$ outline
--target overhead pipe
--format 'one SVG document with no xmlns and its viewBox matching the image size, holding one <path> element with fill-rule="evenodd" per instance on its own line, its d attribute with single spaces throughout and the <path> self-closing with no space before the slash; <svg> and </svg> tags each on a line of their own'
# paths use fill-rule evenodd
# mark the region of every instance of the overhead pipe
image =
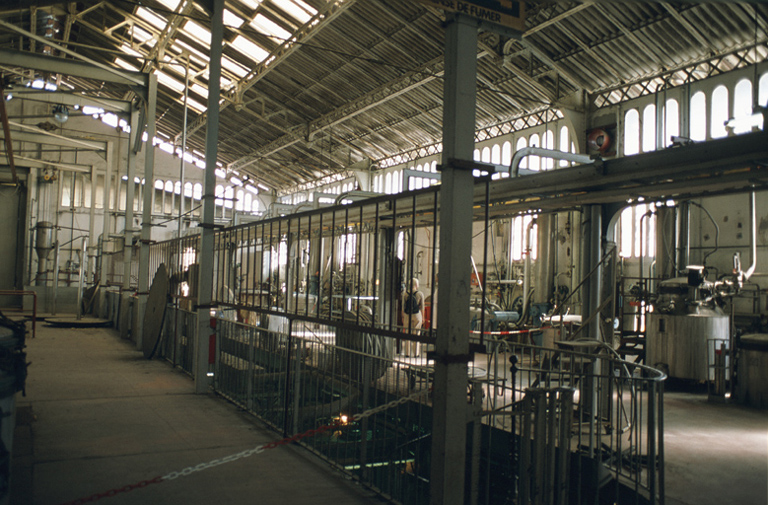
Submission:
<svg viewBox="0 0 768 505">
<path fill-rule="evenodd" d="M 751 248 L 752 264 L 744 273 L 744 277 L 747 281 L 752 276 L 755 271 L 757 262 L 757 233 L 756 210 L 756 204 L 755 195 L 754 191 L 750 193 L 751 221 Z"/>
<path fill-rule="evenodd" d="M 511 177 L 518 177 L 520 173 L 520 164 L 523 158 L 533 155 L 584 164 L 588 164 L 594 161 L 589 155 L 572 153 L 562 151 L 536 147 L 525 147 L 515 152 L 510 167 L 510 173 Z"/>
</svg>

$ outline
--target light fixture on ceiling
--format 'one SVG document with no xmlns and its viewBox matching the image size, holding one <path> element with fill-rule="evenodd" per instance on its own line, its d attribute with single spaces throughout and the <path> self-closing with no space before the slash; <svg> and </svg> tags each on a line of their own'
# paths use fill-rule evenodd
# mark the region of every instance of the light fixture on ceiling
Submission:
<svg viewBox="0 0 768 505">
<path fill-rule="evenodd" d="M 65 123 L 69 117 L 69 113 L 68 108 L 64 105 L 59 104 L 54 107 L 53 111 L 53 115 L 54 119 L 60 123 Z"/>
</svg>

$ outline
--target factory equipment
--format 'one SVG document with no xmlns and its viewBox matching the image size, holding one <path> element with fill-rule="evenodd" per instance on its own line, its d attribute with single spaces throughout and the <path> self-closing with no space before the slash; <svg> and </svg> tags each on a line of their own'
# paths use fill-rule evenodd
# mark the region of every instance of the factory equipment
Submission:
<svg viewBox="0 0 768 505">
<path fill-rule="evenodd" d="M 737 397 L 740 402 L 756 408 L 768 409 L 768 334 L 749 334 L 740 337 L 738 346 L 738 380 L 736 384 Z"/>
<path fill-rule="evenodd" d="M 730 320 L 718 304 L 714 284 L 704 280 L 703 268 L 689 268 L 688 278 L 675 278 L 662 281 L 659 286 L 658 295 L 647 318 L 647 365 L 665 369 L 670 377 L 700 381 L 714 380 L 714 373 L 710 366 L 709 350 L 712 346 L 711 341 L 723 341 L 728 347 L 730 335 Z"/>
<path fill-rule="evenodd" d="M 55 228 L 52 223 L 45 221 L 39 221 L 35 228 L 35 249 L 38 259 L 38 267 L 37 280 L 45 279 L 45 276 L 47 264 L 47 259 L 54 247 L 53 233 Z"/>
</svg>

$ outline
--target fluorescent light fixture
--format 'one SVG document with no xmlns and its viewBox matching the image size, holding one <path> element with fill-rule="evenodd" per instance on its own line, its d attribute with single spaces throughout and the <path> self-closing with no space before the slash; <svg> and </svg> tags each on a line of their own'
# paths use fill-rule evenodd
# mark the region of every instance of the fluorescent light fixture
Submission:
<svg viewBox="0 0 768 505">
<path fill-rule="evenodd" d="M 238 178 L 233 176 L 233 177 L 230 178 L 230 182 L 235 185 L 238 186 L 242 186 L 243 184 L 243 182 Z"/>
<path fill-rule="evenodd" d="M 44 85 L 45 85 L 44 81 L 38 79 L 38 80 L 33 81 L 30 86 L 34 89 L 43 89 Z"/>
<path fill-rule="evenodd" d="M 215 171 L 215 175 L 220 178 L 223 179 L 227 178 L 226 177 L 226 173 L 225 171 L 220 169 L 216 169 Z"/>
<path fill-rule="evenodd" d="M 146 21 L 152 25 L 160 30 L 162 30 L 167 26 L 167 20 L 157 15 L 148 9 L 141 6 L 137 9 L 136 13 L 138 17 Z"/>
<path fill-rule="evenodd" d="M 265 191 L 269 191 L 269 188 L 261 183 L 257 183 L 257 186 L 261 189 Z"/>
<path fill-rule="evenodd" d="M 211 32 L 207 29 L 193 21 L 187 21 L 183 27 L 183 31 L 187 33 L 190 37 L 202 43 L 209 47 L 211 43 Z"/>
<path fill-rule="evenodd" d="M 247 190 L 254 194 L 258 194 L 259 192 L 257 188 L 249 184 L 248 184 L 246 185 L 245 186 L 246 190 Z"/>
<path fill-rule="evenodd" d="M 250 23 L 251 26 L 261 33 L 283 40 L 290 38 L 292 34 L 273 21 L 268 18 L 260 12 Z"/>
<path fill-rule="evenodd" d="M 239 35 L 229 44 L 234 48 L 250 59 L 259 62 L 263 61 L 269 54 L 266 50 L 241 35 Z"/>
</svg>

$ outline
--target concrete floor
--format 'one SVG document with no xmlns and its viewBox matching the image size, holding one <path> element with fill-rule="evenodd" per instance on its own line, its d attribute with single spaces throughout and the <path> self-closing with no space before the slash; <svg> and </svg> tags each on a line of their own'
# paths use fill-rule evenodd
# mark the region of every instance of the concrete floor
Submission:
<svg viewBox="0 0 768 505">
<path fill-rule="evenodd" d="M 54 505 L 118 488 L 279 439 L 251 416 L 213 395 L 193 395 L 192 379 L 161 361 L 146 361 L 133 345 L 109 329 L 63 329 L 40 326 L 37 339 L 28 339 L 29 376 L 26 397 L 17 396 L 17 417 L 11 503 L 21 505 Z M 665 397 L 666 505 L 768 504 L 768 412 L 732 404 L 710 403 L 705 395 L 668 388 Z M 246 459 L 102 500 L 106 504 L 160 503 L 169 505 L 278 503 L 323 505 L 383 503 L 373 494 L 297 446 L 283 446 Z"/>
<path fill-rule="evenodd" d="M 26 398 L 17 394 L 17 427 L 13 450 L 12 505 L 54 505 L 105 492 L 239 452 L 278 439 L 277 434 L 264 428 L 256 419 L 213 395 L 194 395 L 192 379 L 161 361 L 147 361 L 130 341 L 121 340 L 114 330 L 98 328 L 74 329 L 51 328 L 40 325 L 35 339 L 28 339 L 29 373 Z M 281 446 L 258 455 L 102 500 L 103 504 L 162 504 L 169 505 L 281 503 L 298 504 L 362 504 L 383 503 L 373 493 L 352 481 L 298 446 Z"/>
</svg>

